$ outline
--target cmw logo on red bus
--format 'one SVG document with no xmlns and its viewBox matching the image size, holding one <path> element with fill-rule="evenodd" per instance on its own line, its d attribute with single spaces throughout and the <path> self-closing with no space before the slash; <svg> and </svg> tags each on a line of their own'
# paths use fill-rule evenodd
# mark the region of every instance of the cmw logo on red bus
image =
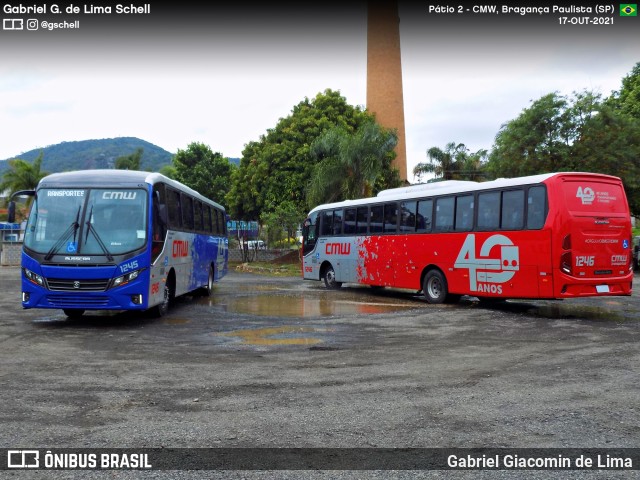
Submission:
<svg viewBox="0 0 640 480">
<path fill-rule="evenodd" d="M 325 249 L 325 253 L 329 255 L 333 254 L 336 255 L 350 255 L 351 245 L 350 243 L 327 243 Z"/>
<path fill-rule="evenodd" d="M 470 291 L 498 294 L 502 294 L 502 284 L 510 280 L 519 269 L 519 249 L 507 236 L 500 234 L 492 235 L 485 240 L 480 249 L 479 256 L 477 254 L 475 234 L 470 234 L 466 237 L 453 267 L 469 269 Z M 494 251 L 493 256 L 489 256 L 495 247 L 501 247 Z"/>
</svg>

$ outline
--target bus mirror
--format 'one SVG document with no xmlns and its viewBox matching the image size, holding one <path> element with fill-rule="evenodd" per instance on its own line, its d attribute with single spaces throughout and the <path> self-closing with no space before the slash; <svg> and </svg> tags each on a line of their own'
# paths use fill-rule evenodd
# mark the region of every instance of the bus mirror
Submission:
<svg viewBox="0 0 640 480">
<path fill-rule="evenodd" d="M 15 200 L 14 202 L 13 198 L 24 196 L 36 196 L 36 190 L 22 190 L 13 193 L 10 198 L 8 205 L 8 223 L 15 223 L 16 215 L 15 211 L 16 207 Z"/>
<path fill-rule="evenodd" d="M 14 201 L 10 201 L 8 205 L 8 223 L 15 223 L 16 213 L 15 215 L 15 210 L 16 206 Z"/>
</svg>

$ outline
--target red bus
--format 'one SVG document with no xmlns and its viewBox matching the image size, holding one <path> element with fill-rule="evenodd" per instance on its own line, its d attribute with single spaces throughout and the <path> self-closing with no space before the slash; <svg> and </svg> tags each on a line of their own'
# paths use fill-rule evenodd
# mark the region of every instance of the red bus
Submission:
<svg viewBox="0 0 640 480">
<path fill-rule="evenodd" d="M 373 197 L 321 205 L 311 210 L 303 226 L 303 279 L 323 281 L 327 288 L 339 288 L 343 282 L 422 291 L 429 303 L 453 302 L 463 295 L 475 296 L 483 300 L 514 298 L 556 299 L 595 296 L 631 295 L 633 279 L 630 213 L 622 182 L 618 177 L 591 173 L 565 172 L 483 182 L 446 181 L 386 190 Z"/>
</svg>

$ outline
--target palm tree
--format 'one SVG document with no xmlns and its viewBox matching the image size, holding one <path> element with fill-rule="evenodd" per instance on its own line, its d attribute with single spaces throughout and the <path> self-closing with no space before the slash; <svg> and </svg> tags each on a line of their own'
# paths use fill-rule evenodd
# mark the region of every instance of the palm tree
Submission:
<svg viewBox="0 0 640 480">
<path fill-rule="evenodd" d="M 480 177 L 484 177 L 483 164 L 487 159 L 487 150 L 480 150 L 474 153 L 470 153 L 468 148 L 464 144 L 460 143 L 451 142 L 446 145 L 445 150 L 435 147 L 430 148 L 427 152 L 429 163 L 418 163 L 413 171 L 414 175 L 420 180 L 421 176 L 428 173 L 433 173 L 437 180 L 476 180 Z"/>
<path fill-rule="evenodd" d="M 7 201 L 9 200 L 14 193 L 23 190 L 34 190 L 40 180 L 49 174 L 41 170 L 41 166 L 43 157 L 42 151 L 39 156 L 31 163 L 18 158 L 7 161 L 9 168 L 3 175 L 0 185 L 0 193 L 5 192 Z M 26 204 L 27 212 L 33 197 L 29 197 Z"/>
<path fill-rule="evenodd" d="M 320 161 L 316 165 L 310 181 L 309 192 L 307 196 L 310 206 L 342 199 L 367 197 L 372 194 L 373 186 L 384 165 L 384 161 L 393 151 L 397 143 L 397 135 L 394 131 L 385 129 L 376 123 L 372 121 L 364 124 L 355 132 L 351 134 L 340 128 L 336 127 L 325 132 L 312 143 L 310 150 L 311 156 Z"/>
<path fill-rule="evenodd" d="M 416 165 L 413 173 L 419 178 L 426 173 L 433 173 L 435 177 L 444 180 L 450 180 L 454 178 L 457 167 L 457 161 L 461 155 L 465 155 L 467 151 L 466 147 L 463 143 L 457 144 L 454 142 L 449 142 L 446 146 L 444 151 L 437 147 L 432 147 L 427 151 L 428 163 L 420 163 Z"/>
</svg>

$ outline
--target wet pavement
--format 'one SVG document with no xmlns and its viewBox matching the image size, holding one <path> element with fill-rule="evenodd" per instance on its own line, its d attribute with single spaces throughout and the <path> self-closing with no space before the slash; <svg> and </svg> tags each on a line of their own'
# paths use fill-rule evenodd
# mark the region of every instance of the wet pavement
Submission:
<svg viewBox="0 0 640 480">
<path fill-rule="evenodd" d="M 19 269 L 0 268 L 0 423 L 1 446 L 80 447 L 515 447 L 556 448 L 637 447 L 640 436 L 640 315 L 640 295 L 558 301 L 512 301 L 488 305 L 466 296 L 456 305 L 430 305 L 414 292 L 346 285 L 338 291 L 328 291 L 322 284 L 293 277 L 270 277 L 233 271 L 215 286 L 213 297 L 184 297 L 160 320 L 142 314 L 97 312 L 69 321 L 60 310 L 22 310 L 19 303 Z M 344 478 L 340 475 L 266 475 L 233 471 L 217 476 L 210 472 L 206 478 Z M 567 472 L 540 472 L 534 478 L 598 478 Z M 202 478 L 202 474 L 154 472 L 153 478 Z M 45 478 L 78 478 L 66 471 Z M 624 472 L 608 472 L 607 478 L 628 478 Z M 454 476 L 441 472 L 437 478 L 478 478 Z M 500 478 L 523 478 L 514 471 Z M 124 473 L 114 478 L 141 478 Z M 349 478 L 370 478 L 361 473 Z"/>
</svg>

